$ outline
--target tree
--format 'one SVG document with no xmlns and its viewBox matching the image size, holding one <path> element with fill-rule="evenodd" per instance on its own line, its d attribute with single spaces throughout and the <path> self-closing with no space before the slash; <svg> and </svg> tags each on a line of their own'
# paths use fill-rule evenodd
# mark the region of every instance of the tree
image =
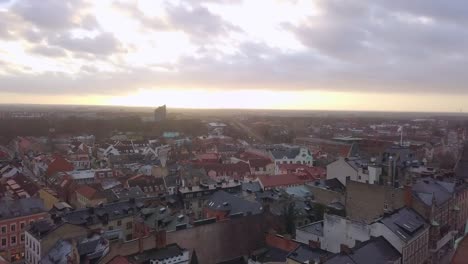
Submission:
<svg viewBox="0 0 468 264">
<path fill-rule="evenodd" d="M 295 206 L 294 202 L 290 202 L 284 205 L 284 213 L 283 213 L 285 220 L 286 232 L 294 237 L 295 235 L 296 225 L 295 227 L 296 213 Z"/>
</svg>

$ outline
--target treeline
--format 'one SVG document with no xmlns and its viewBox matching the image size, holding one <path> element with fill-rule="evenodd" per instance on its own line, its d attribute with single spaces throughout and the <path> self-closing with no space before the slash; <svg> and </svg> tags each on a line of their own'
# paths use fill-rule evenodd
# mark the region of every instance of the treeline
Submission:
<svg viewBox="0 0 468 264">
<path fill-rule="evenodd" d="M 135 132 L 145 137 L 154 137 L 162 135 L 166 131 L 172 131 L 181 132 L 187 135 L 198 136 L 207 133 L 207 127 L 199 120 L 168 120 L 158 123 L 148 122 L 144 122 L 138 117 L 121 117 L 103 120 L 95 119 L 86 119 L 75 117 L 63 119 L 35 119 L 31 120 L 11 119 L 6 119 L 0 120 L 0 143 L 4 144 L 17 136 L 48 136 L 53 129 L 55 135 L 65 134 L 75 135 L 84 134 L 90 134 L 94 135 L 99 139 L 104 139 L 112 135 L 116 132 Z"/>
</svg>

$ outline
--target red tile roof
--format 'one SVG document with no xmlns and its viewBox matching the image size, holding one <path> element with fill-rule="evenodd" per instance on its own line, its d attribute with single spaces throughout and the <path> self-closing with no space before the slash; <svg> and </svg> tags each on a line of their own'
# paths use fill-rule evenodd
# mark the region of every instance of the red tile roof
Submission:
<svg viewBox="0 0 468 264">
<path fill-rule="evenodd" d="M 279 171 L 284 174 L 306 173 L 307 174 L 312 177 L 314 177 L 318 179 L 320 178 L 324 178 L 326 175 L 326 169 L 321 167 L 312 167 L 302 164 L 280 164 L 279 167 Z"/>
<path fill-rule="evenodd" d="M 250 159 L 248 160 L 251 167 L 257 168 L 260 167 L 264 168 L 265 167 L 268 165 L 274 163 L 271 160 L 262 158 L 264 159 Z"/>
<path fill-rule="evenodd" d="M 72 164 L 66 160 L 61 156 L 58 155 L 54 157 L 53 161 L 49 164 L 47 169 L 46 171 L 46 175 L 49 176 L 59 172 L 63 172 L 72 171 L 74 168 Z"/>
<path fill-rule="evenodd" d="M 91 187 L 86 185 L 81 185 L 76 191 L 76 193 L 78 193 L 90 200 L 92 200 L 98 192 L 97 190 Z"/>
<path fill-rule="evenodd" d="M 9 159 L 9 154 L 5 152 L 0 150 L 0 159 Z"/>
<path fill-rule="evenodd" d="M 232 164 L 210 163 L 201 163 L 196 165 L 198 166 L 196 167 L 205 169 L 206 172 L 213 171 L 215 171 L 217 175 L 227 175 L 229 176 L 234 174 L 235 173 L 238 175 L 243 175 L 250 174 L 250 165 L 244 162 L 239 162 L 237 163 Z"/>
<path fill-rule="evenodd" d="M 205 153 L 197 155 L 197 159 L 201 161 L 215 161 L 219 160 L 220 156 L 219 154 L 215 153 Z"/>
</svg>

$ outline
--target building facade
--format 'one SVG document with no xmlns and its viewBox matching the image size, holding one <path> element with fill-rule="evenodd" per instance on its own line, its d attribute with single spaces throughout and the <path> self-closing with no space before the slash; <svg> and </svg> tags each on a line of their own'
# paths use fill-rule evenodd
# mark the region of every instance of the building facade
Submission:
<svg viewBox="0 0 468 264">
<path fill-rule="evenodd" d="M 9 201 L 5 201 L 0 204 L 0 255 L 5 259 L 12 262 L 18 261 L 24 258 L 25 231 L 27 226 L 39 220 L 47 217 L 48 215 L 45 209 L 42 201 L 38 198 L 25 198 L 19 200 Z"/>
</svg>

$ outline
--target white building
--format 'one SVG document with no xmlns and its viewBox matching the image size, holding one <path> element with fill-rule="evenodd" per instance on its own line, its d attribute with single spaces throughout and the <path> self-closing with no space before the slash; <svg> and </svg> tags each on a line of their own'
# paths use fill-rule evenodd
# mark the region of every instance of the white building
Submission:
<svg viewBox="0 0 468 264">
<path fill-rule="evenodd" d="M 357 241 L 362 242 L 367 241 L 373 237 L 383 236 L 402 256 L 402 264 L 419 264 L 424 262 L 429 256 L 429 250 L 428 246 L 429 236 L 429 226 L 421 216 L 413 210 L 408 208 L 403 208 L 370 224 L 366 224 L 362 222 L 350 220 L 339 216 L 326 214 L 322 223 L 318 222 L 296 229 L 296 239 L 300 242 L 308 244 L 315 243 L 319 243 L 320 248 L 338 254 L 341 250 L 341 245 L 345 245 L 350 248 L 356 247 Z"/>
<path fill-rule="evenodd" d="M 279 164 L 301 164 L 309 166 L 313 166 L 313 157 L 311 153 L 307 148 L 303 147 L 283 147 L 283 148 L 272 150 L 270 152 L 271 159 L 274 161 L 276 167 L 275 174 L 279 174 Z"/>
<path fill-rule="evenodd" d="M 373 165 L 363 161 L 357 158 L 339 158 L 339 159 L 327 165 L 327 179 L 338 179 L 342 184 L 346 186 L 346 178 L 355 181 L 372 184 L 378 184 L 382 173 L 382 168 L 379 166 Z"/>
</svg>

